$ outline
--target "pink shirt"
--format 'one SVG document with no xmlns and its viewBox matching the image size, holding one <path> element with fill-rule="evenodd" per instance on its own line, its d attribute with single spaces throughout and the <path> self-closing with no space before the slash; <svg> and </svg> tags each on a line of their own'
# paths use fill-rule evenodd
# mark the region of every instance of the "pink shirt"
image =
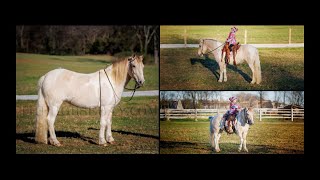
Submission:
<svg viewBox="0 0 320 180">
<path fill-rule="evenodd" d="M 231 44 L 235 44 L 236 42 L 235 36 L 235 32 L 230 32 L 228 37 L 226 41 L 230 43 Z"/>
</svg>

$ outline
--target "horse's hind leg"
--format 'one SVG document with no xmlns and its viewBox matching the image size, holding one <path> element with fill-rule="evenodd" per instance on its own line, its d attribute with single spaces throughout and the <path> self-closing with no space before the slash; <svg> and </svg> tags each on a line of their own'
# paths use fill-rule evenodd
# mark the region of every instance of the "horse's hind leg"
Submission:
<svg viewBox="0 0 320 180">
<path fill-rule="evenodd" d="M 49 111 L 47 119 L 48 119 L 48 127 L 50 136 L 49 139 L 49 143 L 55 146 L 61 146 L 60 142 L 57 140 L 54 128 L 54 125 L 56 118 L 57 115 L 60 107 L 62 103 L 58 104 L 49 106 Z"/>
<path fill-rule="evenodd" d="M 219 140 L 221 135 L 220 133 L 214 133 L 214 137 L 215 149 L 216 152 L 220 152 L 219 144 Z"/>
</svg>

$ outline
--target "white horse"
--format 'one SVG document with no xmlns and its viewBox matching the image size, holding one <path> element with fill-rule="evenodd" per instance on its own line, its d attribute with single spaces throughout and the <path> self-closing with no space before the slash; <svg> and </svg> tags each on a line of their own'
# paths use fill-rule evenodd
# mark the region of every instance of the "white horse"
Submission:
<svg viewBox="0 0 320 180">
<path fill-rule="evenodd" d="M 244 62 L 245 61 L 247 62 L 252 72 L 252 79 L 251 84 L 255 84 L 253 83 L 260 84 L 261 82 L 261 72 L 259 54 L 257 48 L 254 47 L 250 45 L 244 44 L 245 45 L 241 45 L 236 55 L 236 64 L 240 64 Z M 225 81 L 226 82 L 227 81 L 226 68 L 226 63 L 225 63 L 223 55 L 222 56 L 223 43 L 213 39 L 200 39 L 198 54 L 199 56 L 208 55 L 211 53 L 213 54 L 215 59 L 219 66 L 220 72 L 219 82 Z M 231 60 L 233 60 L 233 56 L 231 52 L 230 59 Z"/>
<path fill-rule="evenodd" d="M 237 118 L 237 122 L 235 126 L 235 132 L 240 138 L 240 145 L 238 151 L 240 152 L 243 147 L 244 151 L 248 152 L 248 150 L 246 146 L 246 137 L 249 129 L 249 125 L 253 125 L 254 124 L 253 115 L 253 109 L 251 108 L 243 108 L 238 114 L 236 118 Z M 210 142 L 211 146 L 216 149 L 215 150 L 216 152 L 220 152 L 219 144 L 219 140 L 221 136 L 222 130 L 220 130 L 220 125 L 223 114 L 218 114 L 218 115 L 209 117 L 210 121 Z"/>
<path fill-rule="evenodd" d="M 60 107 L 63 102 L 66 101 L 78 107 L 87 108 L 91 108 L 100 107 L 101 110 L 100 123 L 99 144 L 105 146 L 107 142 L 113 144 L 114 142 L 111 131 L 112 117 L 112 112 L 115 107 L 120 101 L 123 90 L 132 77 L 136 82 L 136 87 L 142 86 L 144 82 L 143 67 L 143 56 L 134 56 L 115 62 L 106 68 L 90 74 L 84 74 L 71 71 L 64 69 L 55 69 L 42 76 L 38 82 L 38 96 L 37 109 L 36 124 L 35 141 L 38 143 L 43 143 L 48 144 L 48 139 L 50 144 L 57 146 L 61 146 L 60 142 L 57 140 L 54 128 L 54 123 Z M 47 138 L 48 129 L 51 137 Z M 106 140 L 105 137 L 105 130 L 106 132 Z"/>
</svg>

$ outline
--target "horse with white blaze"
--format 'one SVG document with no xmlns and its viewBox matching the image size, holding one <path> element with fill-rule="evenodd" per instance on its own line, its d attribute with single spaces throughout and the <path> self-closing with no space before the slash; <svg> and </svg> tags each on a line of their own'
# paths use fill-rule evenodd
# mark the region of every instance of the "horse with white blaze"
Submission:
<svg viewBox="0 0 320 180">
<path fill-rule="evenodd" d="M 143 56 L 139 56 L 133 55 L 133 56 L 122 59 L 105 68 L 90 74 L 83 74 L 64 69 L 55 69 L 42 76 L 38 82 L 38 96 L 36 122 L 35 141 L 38 143 L 51 144 L 55 146 L 62 146 L 55 135 L 54 123 L 60 107 L 64 101 L 81 108 L 93 108 L 100 107 L 101 112 L 100 121 L 99 144 L 104 146 L 108 143 L 114 144 L 114 139 L 111 132 L 112 118 L 112 113 L 114 108 L 120 101 L 124 88 L 133 77 L 136 83 L 136 88 L 141 87 L 145 81 L 143 71 L 144 67 L 143 60 Z M 47 136 L 49 130 L 49 139 Z"/>
</svg>

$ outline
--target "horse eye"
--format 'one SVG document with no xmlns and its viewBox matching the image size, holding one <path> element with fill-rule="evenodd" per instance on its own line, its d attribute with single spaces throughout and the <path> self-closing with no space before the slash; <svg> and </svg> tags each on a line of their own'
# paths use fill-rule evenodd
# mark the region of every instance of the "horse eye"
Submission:
<svg viewBox="0 0 320 180">
<path fill-rule="evenodd" d="M 135 67 L 135 65 L 132 65 L 132 67 Z"/>
<path fill-rule="evenodd" d="M 198 46 L 201 47 L 201 45 Z"/>
</svg>

